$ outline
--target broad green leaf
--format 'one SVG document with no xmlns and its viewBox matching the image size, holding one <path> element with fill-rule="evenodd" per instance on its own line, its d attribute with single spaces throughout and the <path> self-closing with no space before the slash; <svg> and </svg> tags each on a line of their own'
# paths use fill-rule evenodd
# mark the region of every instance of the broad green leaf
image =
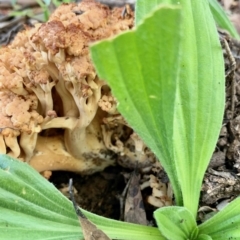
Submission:
<svg viewBox="0 0 240 240">
<path fill-rule="evenodd" d="M 219 27 L 228 31 L 231 36 L 239 40 L 240 38 L 240 37 L 234 26 L 231 22 L 223 9 L 217 0 L 209 0 L 209 4 L 214 18 L 216 22 Z"/>
<path fill-rule="evenodd" d="M 137 0 L 135 5 L 135 26 L 138 26 L 151 11 L 159 7 L 159 4 L 163 3 L 166 4 L 171 4 L 172 2 L 172 0 L 166 0 L 162 1 L 158 0 L 152 0 L 148 1 L 144 0 Z"/>
<path fill-rule="evenodd" d="M 209 2 L 210 8 L 214 18 L 216 22 L 219 27 L 228 31 L 232 37 L 233 37 L 239 40 L 240 38 L 240 37 L 234 26 L 221 6 L 217 0 L 208 0 Z M 145 16 L 149 14 L 150 11 L 154 9 L 158 5 L 164 3 L 174 4 L 179 4 L 180 2 L 181 1 L 173 0 L 152 0 L 148 1 L 142 0 L 137 0 L 136 5 L 135 20 L 135 24 L 137 25 L 143 20 Z"/>
<path fill-rule="evenodd" d="M 14 159 L 6 155 L 0 155 L 0 239 L 9 240 L 24 240 L 28 239 L 41 240 L 51 240 L 55 239 L 78 240 L 83 237 L 79 222 L 72 204 L 68 199 L 64 196 L 51 184 L 27 164 Z M 150 239 L 151 240 L 164 240 L 157 228 L 150 227 L 126 223 L 104 218 L 82 210 L 87 217 L 102 230 L 113 239 L 140 240 Z"/>
<path fill-rule="evenodd" d="M 193 239 L 197 239 L 198 234 L 198 230 L 195 219 L 193 216 L 191 212 L 189 212 L 187 208 L 174 206 L 172 207 L 164 207 L 159 209 L 154 212 L 154 217 L 161 232 L 167 239 L 180 240 Z"/>
<path fill-rule="evenodd" d="M 201 234 L 200 234 L 196 240 L 212 240 L 212 239 L 209 235 Z"/>
<path fill-rule="evenodd" d="M 135 30 L 124 33 L 112 39 L 103 41 L 92 46 L 91 51 L 93 61 L 100 77 L 108 82 L 119 103 L 118 109 L 133 128 L 156 155 L 167 172 L 173 187 L 177 204 L 185 206 L 196 216 L 201 185 L 204 174 L 216 144 L 221 126 L 224 108 L 224 64 L 221 47 L 214 20 L 210 11 L 208 1 L 171 0 L 175 6 L 161 5 L 143 21 L 144 14 L 148 12 L 147 8 L 154 8 L 148 1 L 140 0 L 136 10 L 139 24 Z M 182 22 L 180 21 L 179 6 L 182 11 Z M 158 4 L 171 1 L 158 0 Z M 182 35 L 179 27 L 182 26 Z M 180 35 L 185 36 L 181 39 Z"/>
<path fill-rule="evenodd" d="M 21 240 L 32 239 L 36 240 L 39 239 L 79 239 L 82 235 L 77 218 L 70 202 L 51 184 L 28 165 L 19 161 L 13 159 L 6 155 L 0 155 L 0 237 L 2 239 L 17 239 Z"/>
<path fill-rule="evenodd" d="M 181 15 L 179 7 L 175 7 L 168 5 L 160 7 L 141 24 L 135 30 L 124 33 L 115 38 L 97 43 L 91 47 L 92 58 L 100 78 L 105 79 L 111 87 L 114 95 L 118 99 L 119 103 L 118 109 L 133 128 L 158 157 L 165 168 L 173 186 L 176 198 L 181 202 L 181 193 L 173 160 L 173 149 L 174 113 L 179 67 L 178 61 L 181 53 L 179 52 L 180 34 L 180 19 Z"/>
<path fill-rule="evenodd" d="M 213 240 L 224 240 L 229 239 L 240 240 L 240 198 L 236 199 L 230 203 L 219 212 L 211 218 L 199 226 L 199 229 L 200 233 L 206 234 L 211 236 Z"/>
</svg>

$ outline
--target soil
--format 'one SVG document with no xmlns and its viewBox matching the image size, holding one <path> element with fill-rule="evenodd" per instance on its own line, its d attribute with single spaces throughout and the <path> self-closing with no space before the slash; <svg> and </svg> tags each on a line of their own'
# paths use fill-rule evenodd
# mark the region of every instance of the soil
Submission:
<svg viewBox="0 0 240 240">
<path fill-rule="evenodd" d="M 211 213 L 220 209 L 228 202 L 240 195 L 240 182 L 239 178 L 240 172 L 240 119 L 239 115 L 240 111 L 240 89 L 239 85 L 240 77 L 239 54 L 240 50 L 240 43 L 232 39 L 227 35 L 223 34 L 223 36 L 227 41 L 231 50 L 230 54 L 225 47 L 224 51 L 226 71 L 226 107 L 223 121 L 223 125 L 215 151 L 208 169 L 205 175 L 201 195 L 200 204 L 199 219 L 203 220 L 209 215 L 206 213 Z M 75 190 L 75 197 L 78 204 L 83 208 L 89 211 L 108 218 L 121 219 L 121 210 L 120 197 L 127 183 L 126 173 L 129 174 L 132 170 L 117 165 L 106 169 L 102 172 L 89 176 L 83 176 L 69 172 L 53 172 L 49 180 L 64 194 L 68 196 L 68 188 L 69 179 L 72 178 Z M 12 8 L 11 1 L 5 1 L 0 1 L 0 44 L 4 45 L 10 42 L 17 32 L 23 28 L 23 24 L 31 24 L 37 21 L 30 18 L 22 17 L 13 18 L 8 15 Z M 240 33 L 240 5 L 239 1 L 229 0 L 222 0 L 221 3 Z M 142 191 L 148 221 L 153 222 L 152 213 L 156 208 L 146 202 L 152 191 L 151 187 L 147 187 Z M 141 174 L 142 179 L 141 184 L 147 175 L 152 174 L 165 184 L 168 184 L 168 179 L 163 170 L 156 170 L 158 171 Z M 19 5 L 25 9 L 30 7 L 39 13 L 39 9 L 35 4 L 35 0 L 28 0 L 27 5 L 25 1 L 19 1 Z M 232 61 L 229 54 L 233 55 L 236 65 Z M 116 3 L 121 3 L 125 1 L 116 1 Z"/>
<path fill-rule="evenodd" d="M 51 182 L 64 194 L 68 196 L 68 187 L 69 179 L 72 178 L 75 190 L 75 197 L 77 202 L 81 207 L 99 215 L 115 219 L 119 219 L 120 215 L 120 205 L 118 197 L 122 192 L 126 184 L 125 183 L 123 175 L 120 172 L 125 170 L 118 166 L 114 167 L 110 167 L 106 169 L 102 172 L 92 175 L 88 176 L 81 176 L 78 174 L 67 172 L 54 172 L 50 179 Z"/>
</svg>

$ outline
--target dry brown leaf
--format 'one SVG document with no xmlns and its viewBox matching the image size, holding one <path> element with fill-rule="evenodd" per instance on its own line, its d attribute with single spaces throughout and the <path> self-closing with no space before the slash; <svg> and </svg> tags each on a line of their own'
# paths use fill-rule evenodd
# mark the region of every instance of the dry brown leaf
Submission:
<svg viewBox="0 0 240 240">
<path fill-rule="evenodd" d="M 78 207 L 74 197 L 72 185 L 72 179 L 70 179 L 69 184 L 69 192 L 71 200 L 73 203 L 74 208 L 77 215 L 82 229 L 83 235 L 85 240 L 111 240 L 102 230 L 98 229 L 96 225 L 89 220 L 87 218 L 82 212 L 79 207 Z"/>
<path fill-rule="evenodd" d="M 126 199 L 125 203 L 124 220 L 127 222 L 129 222 L 143 225 L 147 225 L 146 213 L 145 210 L 142 197 L 140 185 L 139 183 L 140 177 L 139 173 L 135 170 L 132 174 L 129 180 L 128 186 L 128 190 Z"/>
</svg>

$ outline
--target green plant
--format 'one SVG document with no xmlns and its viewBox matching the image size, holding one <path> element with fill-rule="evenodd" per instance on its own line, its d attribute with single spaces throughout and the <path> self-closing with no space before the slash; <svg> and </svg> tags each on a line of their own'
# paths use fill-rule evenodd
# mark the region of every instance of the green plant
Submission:
<svg viewBox="0 0 240 240">
<path fill-rule="evenodd" d="M 51 2 L 51 0 L 46 0 L 40 1 L 42 0 L 36 0 L 36 1 L 39 5 L 43 11 L 44 19 L 44 21 L 47 21 L 48 20 L 50 15 L 50 11 L 49 7 Z"/>
<path fill-rule="evenodd" d="M 51 184 L 27 164 L 14 159 L 6 155 L 0 155 L 0 238 L 6 240 L 23 240 L 30 239 L 39 240 L 58 239 L 77 240 L 83 237 L 82 232 L 79 226 L 79 222 L 75 213 L 72 203 L 64 196 Z M 153 240 L 159 240 L 164 239 L 161 235 L 157 228 L 143 226 L 125 223 L 104 218 L 82 210 L 85 215 L 102 230 L 106 233 L 113 239 L 144 240 L 148 239 L 149 234 Z"/>
<path fill-rule="evenodd" d="M 209 220 L 198 226 L 195 220 L 196 216 L 201 185 L 203 177 L 216 143 L 221 126 L 224 107 L 224 65 L 221 47 L 213 18 L 207 0 L 160 0 L 152 1 L 138 0 L 136 7 L 136 28 L 111 39 L 94 44 L 91 49 L 92 58 L 100 77 L 108 82 L 119 103 L 118 109 L 137 133 L 154 152 L 159 159 L 167 172 L 174 190 L 177 206 L 165 207 L 157 210 L 153 213 L 159 229 L 105 219 L 85 211 L 86 216 L 110 237 L 114 239 L 150 239 L 172 239 L 176 240 L 193 239 L 199 240 L 220 239 L 240 239 L 240 231 L 238 227 L 240 223 L 240 198 L 236 199 Z M 31 233 L 31 239 L 77 239 L 82 236 L 71 202 L 63 196 L 51 185 L 26 164 L 17 161 L 3 154 L 0 159 L 0 175 L 1 179 L 0 190 L 0 236 L 4 239 L 28 239 Z"/>
<path fill-rule="evenodd" d="M 140 21 L 156 6 L 152 2 L 138 1 L 136 7 L 143 10 L 136 13 L 136 23 L 137 29 L 133 32 L 124 33 L 116 38 L 101 42 L 92 46 L 92 58 L 95 64 L 98 74 L 102 79 L 106 79 L 119 102 L 119 110 L 137 133 L 154 152 L 167 172 L 174 190 L 177 205 L 184 207 L 168 207 L 157 210 L 154 215 L 164 236 L 174 239 L 194 239 L 211 238 L 211 234 L 205 232 L 206 224 L 198 228 L 194 220 L 196 216 L 201 185 L 204 174 L 208 165 L 218 137 L 222 122 L 224 106 L 224 76 L 223 57 L 213 17 L 210 11 L 208 1 L 191 1 L 187 0 L 177 1 L 167 1 L 159 0 L 158 3 L 173 3 L 181 5 L 182 18 L 179 22 L 178 29 L 171 28 L 175 35 L 165 31 L 165 25 L 168 20 L 161 19 L 163 29 L 153 22 L 150 26 L 160 35 L 154 36 L 147 32 L 147 26 L 140 35 L 140 29 L 144 28 Z M 216 215 L 213 219 L 212 230 L 217 232 L 215 239 L 226 238 L 227 234 L 240 236 L 240 230 L 231 230 L 229 225 L 221 231 L 215 221 L 220 217 Z M 233 217 L 240 220 L 239 209 Z M 167 229 L 180 229 L 171 233 Z M 222 218 L 222 223 L 230 219 Z M 144 35 L 144 30 L 149 39 Z M 232 208 L 236 207 L 233 202 Z"/>
<path fill-rule="evenodd" d="M 225 99 L 224 94 L 224 78 L 223 57 L 214 21 L 210 12 L 207 1 L 195 2 L 197 1 L 181 0 L 182 19 L 177 18 L 168 29 L 153 30 L 158 28 L 159 22 L 151 23 L 152 29 L 140 24 L 145 15 L 154 7 L 144 1 L 138 1 L 137 7 L 146 11 L 136 16 L 136 24 L 139 28 L 134 32 L 124 33 L 114 39 L 95 44 L 92 48 L 92 57 L 100 78 L 107 80 L 119 102 L 119 110 L 133 128 L 156 155 L 167 172 L 173 187 L 177 204 L 186 206 L 195 217 L 197 212 L 199 195 L 203 177 L 216 143 L 222 123 Z M 165 26 L 169 20 L 162 17 L 160 22 Z M 149 41 L 145 35 L 148 30 Z M 177 8 L 172 12 L 180 12 Z M 131 62 L 135 62 L 135 67 L 132 66 Z M 126 108 L 124 101 L 128 104 Z M 157 3 L 165 2 L 161 0 Z"/>
<path fill-rule="evenodd" d="M 56 0 L 36 0 L 36 1 L 42 9 L 43 11 L 44 17 L 44 21 L 47 21 L 49 18 L 51 13 L 50 10 L 50 5 L 52 1 L 52 4 L 56 7 L 57 7 L 62 3 L 69 3 L 73 0 L 62 0 L 64 1 Z"/>
<path fill-rule="evenodd" d="M 30 18 L 32 18 L 34 17 L 40 21 L 46 22 L 49 18 L 51 13 L 50 8 L 51 3 L 56 7 L 60 6 L 63 3 L 70 3 L 73 1 L 71 0 L 35 0 L 40 7 L 41 7 L 43 13 L 42 15 L 44 16 L 38 15 L 40 16 L 35 16 L 31 8 L 27 8 L 23 10 L 20 7 L 20 10 L 16 0 L 11 0 L 11 4 L 12 4 L 14 10 L 10 12 L 10 15 L 13 16 L 26 16 Z"/>
<path fill-rule="evenodd" d="M 213 16 L 216 22 L 219 27 L 228 31 L 231 36 L 239 40 L 240 40 L 239 34 L 237 32 L 235 28 L 231 23 L 224 11 L 220 5 L 217 0 L 209 0 L 210 9 L 211 9 Z"/>
</svg>

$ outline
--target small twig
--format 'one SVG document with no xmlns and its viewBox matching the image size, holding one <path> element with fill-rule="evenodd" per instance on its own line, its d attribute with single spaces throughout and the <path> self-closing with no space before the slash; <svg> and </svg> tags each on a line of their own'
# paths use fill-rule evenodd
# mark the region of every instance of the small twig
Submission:
<svg viewBox="0 0 240 240">
<path fill-rule="evenodd" d="M 130 14 L 131 12 L 131 10 L 130 5 L 126 4 L 123 9 L 121 15 L 122 18 L 124 18 L 132 15 Z"/>
<path fill-rule="evenodd" d="M 126 5 L 124 4 L 128 4 L 132 7 L 134 7 L 136 1 L 134 0 L 96 0 L 99 2 L 103 4 L 107 5 L 111 7 L 118 7 Z"/>
<path fill-rule="evenodd" d="M 231 66 L 229 70 L 227 71 L 226 76 L 227 78 L 230 74 L 234 74 L 234 73 L 236 69 L 236 62 L 234 57 L 232 53 L 228 43 L 226 39 L 224 38 L 220 38 L 224 48 L 226 51 L 228 59 L 229 59 L 230 65 Z"/>
<path fill-rule="evenodd" d="M 236 86 L 235 75 L 236 65 L 236 61 L 232 53 L 227 40 L 226 41 L 226 37 L 228 39 L 229 38 L 230 40 L 230 37 L 226 36 L 226 34 L 223 35 L 221 31 L 220 34 L 220 40 L 224 49 L 226 50 L 226 53 L 230 63 L 230 68 L 225 75 L 225 77 L 229 77 L 231 80 L 231 116 L 232 120 L 234 116 L 235 104 Z"/>
<path fill-rule="evenodd" d="M 26 16 L 20 16 L 22 17 L 17 17 L 13 18 L 10 22 L 2 22 L 0 28 L 0 30 L 1 32 L 9 29 L 10 28 L 12 28 L 16 26 L 16 25 L 21 23 L 21 24 L 25 23 L 26 19 Z"/>
<path fill-rule="evenodd" d="M 118 195 L 118 197 L 120 205 L 120 219 L 118 220 L 124 221 L 124 213 L 125 209 L 124 211 L 126 197 L 127 193 L 130 183 L 131 175 L 129 179 L 130 180 L 128 180 L 126 185 L 122 193 L 123 194 Z"/>
<path fill-rule="evenodd" d="M 71 178 L 69 181 L 69 192 L 70 198 L 73 203 L 74 208 L 77 215 L 82 218 L 86 218 L 86 217 L 82 212 L 78 206 L 75 199 L 73 189 L 73 185 L 72 187 L 73 183 L 73 181 Z"/>
</svg>

